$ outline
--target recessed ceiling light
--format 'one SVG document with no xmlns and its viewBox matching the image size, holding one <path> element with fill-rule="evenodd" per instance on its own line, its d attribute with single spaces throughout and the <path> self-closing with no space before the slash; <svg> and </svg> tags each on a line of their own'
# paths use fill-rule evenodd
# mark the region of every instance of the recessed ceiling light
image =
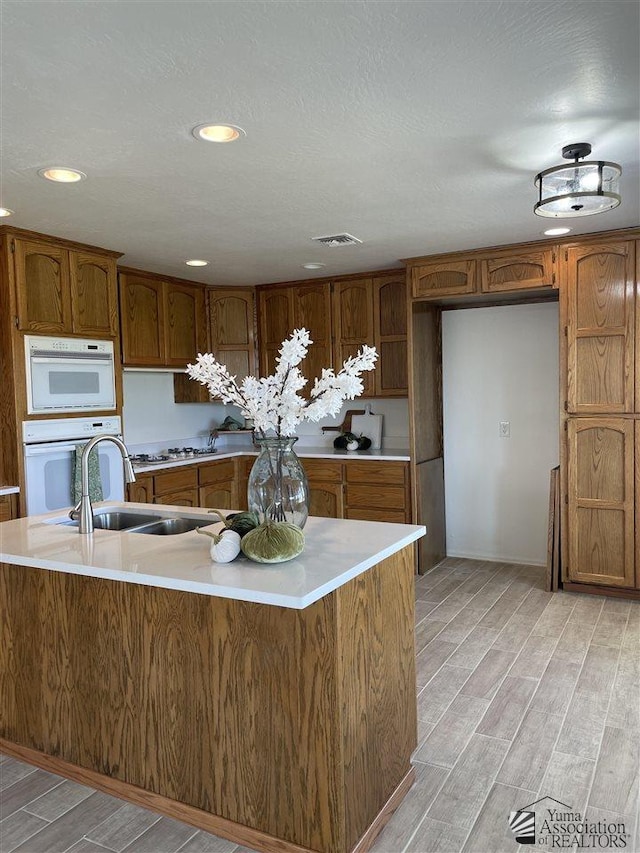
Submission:
<svg viewBox="0 0 640 853">
<path fill-rule="evenodd" d="M 192 132 L 195 138 L 210 142 L 225 143 L 234 141 L 246 135 L 245 131 L 238 126 L 225 124 L 203 124 L 194 128 Z"/>
<path fill-rule="evenodd" d="M 303 264 L 303 268 L 311 270 L 315 270 L 323 268 L 327 265 L 323 263 L 319 263 L 313 262 L 311 263 L 307 263 Z"/>
<path fill-rule="evenodd" d="M 65 167 L 51 167 L 38 170 L 38 174 L 45 179 L 56 182 L 69 183 L 77 182 L 86 178 L 86 174 L 78 170 Z"/>
<path fill-rule="evenodd" d="M 195 267 L 203 267 L 208 265 L 208 261 L 199 259 L 191 259 L 184 262 L 188 265 Z"/>
<path fill-rule="evenodd" d="M 568 227 L 558 227 L 556 228 L 552 228 L 544 231 L 543 233 L 548 236 L 558 236 L 566 234 L 572 230 Z"/>
<path fill-rule="evenodd" d="M 0 208 L 0 217 L 7 217 L 13 214 L 13 211 L 7 208 L 1 207 Z"/>
</svg>

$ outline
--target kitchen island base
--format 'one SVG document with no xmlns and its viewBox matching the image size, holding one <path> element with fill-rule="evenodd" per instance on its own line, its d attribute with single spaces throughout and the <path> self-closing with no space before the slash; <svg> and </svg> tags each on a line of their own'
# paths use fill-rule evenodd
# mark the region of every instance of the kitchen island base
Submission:
<svg viewBox="0 0 640 853">
<path fill-rule="evenodd" d="M 402 549 L 309 606 L 300 610 L 8 564 L 1 565 L 2 641 L 0 650 L 1 748 L 15 756 L 258 850 L 342 853 L 366 850 L 409 788 L 414 774 L 409 760 L 416 745 L 416 718 L 413 595 L 414 545 Z"/>
</svg>

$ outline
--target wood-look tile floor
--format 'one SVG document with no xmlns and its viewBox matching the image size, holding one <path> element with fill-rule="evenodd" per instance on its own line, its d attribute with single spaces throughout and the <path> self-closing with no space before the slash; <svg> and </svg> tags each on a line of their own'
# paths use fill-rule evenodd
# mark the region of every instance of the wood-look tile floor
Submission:
<svg viewBox="0 0 640 853">
<path fill-rule="evenodd" d="M 640 853 L 638 810 L 640 731 L 640 602 L 544 591 L 542 568 L 449 558 L 434 571 L 416 580 L 416 636 L 419 742 L 414 758 L 417 781 L 373 846 L 375 853 L 509 853 L 532 848 L 518 847 L 508 827 L 508 814 L 548 794 L 589 818 L 625 824 L 627 853 Z M 0 764 L 0 853 L 241 853 L 247 849 L 4 756 Z"/>
</svg>

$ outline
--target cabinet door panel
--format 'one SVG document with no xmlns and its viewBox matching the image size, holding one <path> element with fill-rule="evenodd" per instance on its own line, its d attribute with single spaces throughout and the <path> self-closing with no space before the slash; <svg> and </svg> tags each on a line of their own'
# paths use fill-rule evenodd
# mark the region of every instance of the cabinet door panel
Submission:
<svg viewBox="0 0 640 853">
<path fill-rule="evenodd" d="M 413 298 L 437 298 L 475 293 L 477 288 L 476 275 L 476 260 L 428 264 L 412 267 L 411 274 Z"/>
<path fill-rule="evenodd" d="M 568 519 L 569 557 L 568 576 L 570 580 L 608 586 L 634 587 L 634 424 L 632 420 L 620 418 L 571 418 L 568 422 Z"/>
<path fill-rule="evenodd" d="M 196 466 L 189 465 L 167 471 L 164 473 L 156 474 L 154 478 L 155 490 L 156 495 L 187 489 L 196 488 L 198 475 Z"/>
<path fill-rule="evenodd" d="M 198 481 L 200 486 L 209 485 L 215 483 L 223 483 L 231 481 L 235 478 L 235 460 L 229 460 L 198 465 Z"/>
<path fill-rule="evenodd" d="M 71 332 L 71 316 L 69 274 L 69 256 L 67 250 L 45 244 L 15 240 L 15 261 L 19 328 L 23 330 L 41 333 Z"/>
<path fill-rule="evenodd" d="M 206 325 L 204 291 L 202 287 L 168 283 L 166 287 L 166 363 L 170 365 L 183 366 L 196 360 L 198 354 L 206 349 Z"/>
<path fill-rule="evenodd" d="M 135 482 L 127 485 L 127 499 L 132 502 L 149 503 L 154 501 L 153 476 L 137 475 Z"/>
<path fill-rule="evenodd" d="M 165 356 L 164 321 L 164 290 L 162 282 L 127 274 L 120 277 L 120 299 L 123 364 L 131 364 L 157 366 L 164 364 Z"/>
<path fill-rule="evenodd" d="M 199 506 L 214 509 L 237 509 L 237 501 L 235 493 L 235 487 L 233 482 L 219 483 L 199 487 Z M 219 519 L 216 517 L 212 517 L 212 523 L 214 523 Z"/>
<path fill-rule="evenodd" d="M 73 331 L 78 334 L 103 336 L 115 336 L 117 332 L 117 301 L 116 264 L 113 260 L 80 253 L 70 252 L 71 299 Z"/>
<path fill-rule="evenodd" d="M 268 288 L 258 291 L 259 320 L 260 324 L 260 369 L 263 376 L 273 373 L 275 369 L 275 360 L 278 355 L 278 350 L 283 340 L 287 338 L 294 329 L 291 290 L 288 288 Z"/>
<path fill-rule="evenodd" d="M 372 280 L 368 278 L 354 281 L 339 282 L 334 285 L 333 304 L 335 347 L 334 369 L 339 370 L 344 360 L 357 354 L 364 344 L 371 346 L 375 345 L 375 330 Z M 364 387 L 363 397 L 370 397 L 375 395 L 375 372 L 369 371 L 361 375 Z"/>
<path fill-rule="evenodd" d="M 375 392 L 377 396 L 406 396 L 408 392 L 407 310 L 406 287 L 406 278 L 403 272 L 399 278 L 389 279 L 374 279 L 374 304 L 375 342 L 378 349 L 379 357 L 375 372 Z"/>
<path fill-rule="evenodd" d="M 633 242 L 576 247 L 565 251 L 567 269 L 567 410 L 573 414 L 634 412 L 634 384 L 633 365 L 634 351 Z"/>
<path fill-rule="evenodd" d="M 309 482 L 309 515 L 314 516 L 334 518 L 343 518 L 343 489 L 342 484 L 315 482 Z"/>
<path fill-rule="evenodd" d="M 295 324 L 295 328 L 306 328 L 309 332 L 313 342 L 306 357 L 301 364 L 300 369 L 309 382 L 303 391 L 306 396 L 313 386 L 314 379 L 320 376 L 323 368 L 329 368 L 333 365 L 331 340 L 332 334 L 330 286 L 328 282 L 300 285 L 292 288 Z"/>
<path fill-rule="evenodd" d="M 481 282 L 482 292 L 505 292 L 524 289 L 547 287 L 551 288 L 555 282 L 554 269 L 554 253 L 552 249 L 521 254 L 501 256 L 497 258 L 480 260 Z"/>
</svg>

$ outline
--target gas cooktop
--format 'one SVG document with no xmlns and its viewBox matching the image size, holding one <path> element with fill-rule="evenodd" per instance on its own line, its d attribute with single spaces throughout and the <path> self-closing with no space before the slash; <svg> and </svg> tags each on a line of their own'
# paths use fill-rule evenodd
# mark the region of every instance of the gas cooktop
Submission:
<svg viewBox="0 0 640 853">
<path fill-rule="evenodd" d="M 201 448 L 184 447 L 180 448 L 169 448 L 167 451 L 160 454 L 147 454 L 143 453 L 130 456 L 132 464 L 141 466 L 145 465 L 160 464 L 172 461 L 184 460 L 204 456 L 213 455 L 218 451 L 214 448 Z"/>
</svg>

